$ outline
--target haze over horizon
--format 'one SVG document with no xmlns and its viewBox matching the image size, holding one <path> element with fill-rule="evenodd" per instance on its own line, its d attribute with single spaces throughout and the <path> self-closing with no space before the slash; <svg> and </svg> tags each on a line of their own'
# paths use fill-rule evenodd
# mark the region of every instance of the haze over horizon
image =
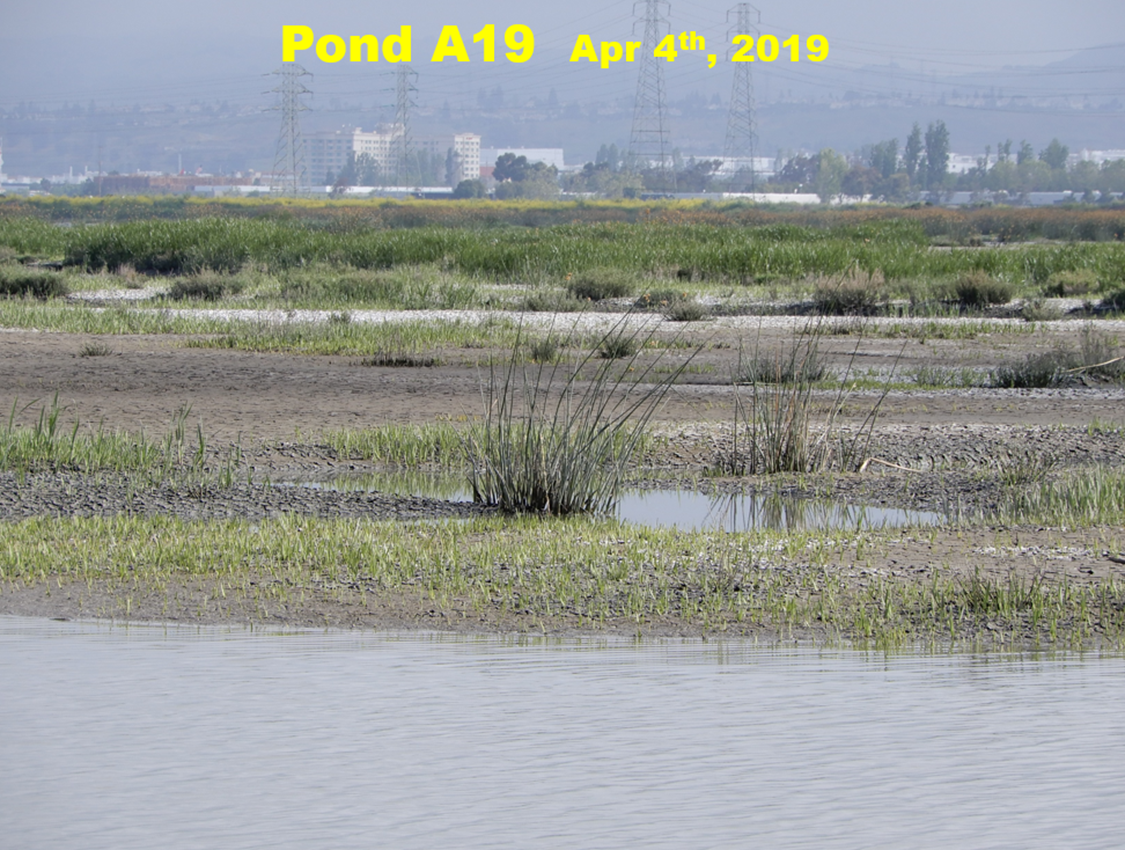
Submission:
<svg viewBox="0 0 1125 850">
<path fill-rule="evenodd" d="M 522 127 L 519 113 L 555 93 L 560 102 L 626 104 L 634 96 L 637 66 L 623 63 L 607 70 L 567 61 L 577 35 L 589 32 L 595 41 L 633 39 L 633 3 L 580 0 L 563 8 L 518 4 L 512 0 L 432 0 L 382 15 L 349 0 L 327 0 L 314 8 L 289 0 L 225 3 L 203 0 L 187 10 L 166 0 L 80 3 L 75 0 L 17 1 L 0 33 L 0 126 L 6 149 L 16 150 L 20 128 L 12 125 L 11 113 L 30 104 L 40 110 L 56 110 L 66 104 L 122 107 L 220 102 L 247 115 L 268 108 L 273 80 L 263 76 L 281 64 L 281 25 L 305 24 L 318 33 L 387 35 L 407 23 L 414 29 L 414 67 L 420 74 L 417 101 L 422 110 L 449 106 L 471 116 L 481 91 L 502 90 L 511 115 L 485 138 L 485 144 L 548 143 L 548 132 L 584 158 L 597 143 L 622 139 L 621 115 L 566 130 Z M 1023 118 L 1003 118 L 1038 143 L 1074 130 L 1072 147 L 1109 142 L 1115 134 L 1109 114 L 1061 120 L 1083 98 L 1101 110 L 1125 102 L 1125 4 L 1084 0 L 1062 15 L 1041 0 L 980 4 L 954 0 L 935 10 L 909 8 L 890 0 L 864 0 L 848 5 L 798 0 L 761 7 L 761 32 L 826 36 L 832 48 L 824 63 L 756 63 L 755 94 L 762 108 L 763 150 L 823 145 L 845 149 L 889 131 L 904 134 L 913 120 L 926 120 L 929 113 L 865 116 L 838 130 L 839 116 L 832 116 L 824 134 L 797 126 L 763 108 L 778 103 L 880 100 L 893 110 L 895 98 L 942 98 L 960 88 L 961 95 L 990 91 L 1028 100 L 1036 112 L 1035 134 Z M 388 63 L 324 63 L 309 51 L 297 60 L 314 75 L 310 130 L 360 123 L 370 127 L 393 101 Z M 458 24 L 466 38 L 485 24 L 528 24 L 536 34 L 536 55 L 524 66 L 505 62 L 501 48 L 495 63 L 431 64 L 428 58 L 442 24 Z M 730 88 L 730 64 L 708 68 L 702 56 L 683 55 L 665 67 L 669 102 L 697 96 L 726 103 Z M 671 31 L 694 30 L 708 39 L 708 52 L 724 52 L 729 2 L 674 0 L 668 18 Z M 992 107 L 978 102 L 964 121 L 960 149 L 974 151 L 995 140 L 997 123 L 985 114 Z M 716 132 L 689 125 L 680 131 L 684 150 L 706 150 Z M 261 157 L 224 155 L 227 168 Z M 136 167 L 167 167 L 139 157 Z M 185 146 L 184 140 L 169 139 L 168 146 Z"/>
</svg>

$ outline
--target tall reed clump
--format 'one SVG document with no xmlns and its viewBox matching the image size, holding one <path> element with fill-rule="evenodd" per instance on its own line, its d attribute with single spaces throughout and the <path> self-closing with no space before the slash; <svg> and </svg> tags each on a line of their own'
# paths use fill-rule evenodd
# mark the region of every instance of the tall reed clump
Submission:
<svg viewBox="0 0 1125 850">
<path fill-rule="evenodd" d="M 865 462 L 879 410 L 887 392 L 882 392 L 856 430 L 840 428 L 838 418 L 850 391 L 848 381 L 858 344 L 836 390 L 824 406 L 826 411 L 818 414 L 813 384 L 824 375 L 816 326 L 806 328 L 787 350 L 780 351 L 771 361 L 758 351 L 740 368 L 734 382 L 735 417 L 733 446 L 729 455 L 720 462 L 720 471 L 730 474 L 818 473 L 833 469 L 850 471 L 859 468 Z"/>
<path fill-rule="evenodd" d="M 506 367 L 493 367 L 483 393 L 486 412 L 483 426 L 469 430 L 463 444 L 469 467 L 469 480 L 475 501 L 513 512 L 533 512 L 560 515 L 605 512 L 615 505 L 629 462 L 643 439 L 649 420 L 691 358 L 657 381 L 652 380 L 657 359 L 645 366 L 639 360 L 647 338 L 637 340 L 632 356 L 623 362 L 598 356 L 605 343 L 629 333 L 624 326 L 614 327 L 574 365 L 540 363 L 537 367 L 520 366 L 519 345 L 515 347 Z"/>
</svg>

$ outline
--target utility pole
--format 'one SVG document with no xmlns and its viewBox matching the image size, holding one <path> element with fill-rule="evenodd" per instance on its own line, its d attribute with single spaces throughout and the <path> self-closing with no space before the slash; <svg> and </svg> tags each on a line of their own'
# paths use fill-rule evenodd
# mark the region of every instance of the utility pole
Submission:
<svg viewBox="0 0 1125 850">
<path fill-rule="evenodd" d="M 754 159 L 756 146 L 756 128 L 754 91 L 751 76 L 751 62 L 735 62 L 734 73 L 724 149 L 724 158 L 745 161 L 745 166 L 739 165 L 736 171 L 736 180 L 752 193 L 756 190 L 756 171 Z M 758 31 L 755 25 L 760 22 L 760 12 L 748 3 L 739 3 L 727 12 L 727 23 L 731 23 L 732 14 L 735 19 L 727 32 L 728 43 L 737 35 L 747 35 L 757 39 Z M 736 49 L 732 43 L 728 55 Z"/>
<path fill-rule="evenodd" d="M 418 91 L 414 83 L 418 75 L 409 64 L 400 63 L 396 71 L 396 112 L 395 123 L 392 132 L 396 133 L 392 147 L 394 175 L 396 185 L 403 186 L 420 183 L 422 176 L 418 174 L 417 161 L 413 147 L 410 125 L 410 112 L 416 105 L 412 96 Z"/>
<path fill-rule="evenodd" d="M 301 101 L 301 95 L 312 93 L 302 83 L 301 78 L 313 76 L 301 66 L 294 63 L 286 63 L 272 73 L 281 77 L 280 84 L 269 91 L 281 94 L 281 106 L 273 108 L 282 111 L 282 121 L 276 149 L 275 159 L 270 185 L 271 194 L 284 194 L 297 195 L 308 190 L 309 182 L 305 161 L 304 143 L 299 124 L 299 113 L 308 109 Z"/>
<path fill-rule="evenodd" d="M 644 14 L 634 23 L 634 34 L 639 24 L 644 24 L 640 64 L 627 162 L 631 170 L 653 168 L 657 173 L 659 188 L 670 191 L 676 187 L 668 129 L 662 60 L 654 55 L 654 51 L 663 36 L 669 33 L 669 23 L 660 10 L 670 13 L 670 4 L 664 0 L 636 0 L 633 7 L 635 16 L 638 8 L 643 6 Z"/>
</svg>

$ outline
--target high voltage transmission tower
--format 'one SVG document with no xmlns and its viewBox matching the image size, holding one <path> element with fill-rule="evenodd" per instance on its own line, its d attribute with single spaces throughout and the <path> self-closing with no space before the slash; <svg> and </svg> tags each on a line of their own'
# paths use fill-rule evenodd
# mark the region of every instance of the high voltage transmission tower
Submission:
<svg viewBox="0 0 1125 850">
<path fill-rule="evenodd" d="M 282 113 L 282 123 L 277 144 L 273 172 L 270 183 L 271 194 L 300 194 L 310 187 L 305 161 L 304 144 L 299 122 L 299 112 L 309 109 L 300 101 L 301 95 L 310 93 L 300 79 L 312 75 L 296 63 L 286 63 L 272 73 L 281 77 L 279 85 L 269 91 L 281 94 L 281 105 L 277 107 Z"/>
<path fill-rule="evenodd" d="M 756 190 L 756 172 L 754 160 L 756 144 L 755 104 L 750 62 L 734 62 L 734 73 L 724 149 L 724 158 L 737 160 L 735 182 L 738 186 L 732 185 L 731 189 L 742 188 L 752 192 Z M 738 35 L 750 36 L 756 39 L 759 32 L 754 25 L 760 22 L 760 12 L 748 3 L 739 3 L 727 12 L 727 20 L 730 24 L 733 13 L 735 19 L 727 34 L 728 44 Z"/>
<path fill-rule="evenodd" d="M 668 128 L 662 60 L 655 56 L 653 51 L 669 29 L 668 19 L 661 14 L 661 7 L 670 14 L 670 4 L 664 0 L 637 0 L 634 4 L 634 15 L 640 5 L 644 7 L 644 16 L 635 22 L 634 29 L 643 21 L 644 28 L 638 81 L 627 161 L 632 169 L 653 168 L 657 173 L 659 189 L 674 190 L 675 182 Z"/>
<path fill-rule="evenodd" d="M 417 91 L 414 81 L 418 75 L 409 64 L 400 64 L 396 70 L 396 112 L 392 153 L 395 182 L 397 186 L 416 185 L 421 180 L 411 134 L 410 119 L 410 112 L 416 105 L 412 97 Z"/>
</svg>

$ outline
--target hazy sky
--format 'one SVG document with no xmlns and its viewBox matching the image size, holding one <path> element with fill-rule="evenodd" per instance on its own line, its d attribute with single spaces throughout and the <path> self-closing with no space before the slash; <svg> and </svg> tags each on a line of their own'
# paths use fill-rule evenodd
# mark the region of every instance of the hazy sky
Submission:
<svg viewBox="0 0 1125 850">
<path fill-rule="evenodd" d="M 577 34 L 589 32 L 597 39 L 625 39 L 631 35 L 633 4 L 598 0 L 530 4 L 513 0 L 420 0 L 414 3 L 355 2 L 348 0 L 196 0 L 192 3 L 144 0 L 5 0 L 0 37 L 0 108 L 31 98 L 46 102 L 95 98 L 140 102 L 218 96 L 232 80 L 241 80 L 246 93 L 265 87 L 257 75 L 279 65 L 282 24 L 306 24 L 317 33 L 384 35 L 407 23 L 414 27 L 416 59 L 427 59 L 441 24 L 459 24 L 466 36 L 487 22 L 501 28 L 517 22 L 532 26 L 543 52 L 521 67 L 498 61 L 488 75 L 506 87 L 572 70 L 550 59 L 550 47 L 569 50 Z M 951 75 L 1007 65 L 1038 65 L 1064 58 L 1073 50 L 1125 40 L 1125 3 L 1120 0 L 1079 0 L 1063 6 L 1043 0 L 955 0 L 922 4 L 891 0 L 789 0 L 773 3 L 761 1 L 761 30 L 781 35 L 823 33 L 832 45 L 829 61 L 818 67 L 803 62 L 800 71 L 808 78 L 835 68 L 895 62 L 908 70 Z M 669 17 L 673 31 L 694 29 L 715 42 L 724 35 L 726 10 L 734 4 L 707 0 L 673 0 Z M 298 61 L 325 78 L 371 74 L 363 65 L 323 64 L 310 53 Z M 700 67 L 691 75 L 702 80 L 707 76 Z"/>
</svg>

